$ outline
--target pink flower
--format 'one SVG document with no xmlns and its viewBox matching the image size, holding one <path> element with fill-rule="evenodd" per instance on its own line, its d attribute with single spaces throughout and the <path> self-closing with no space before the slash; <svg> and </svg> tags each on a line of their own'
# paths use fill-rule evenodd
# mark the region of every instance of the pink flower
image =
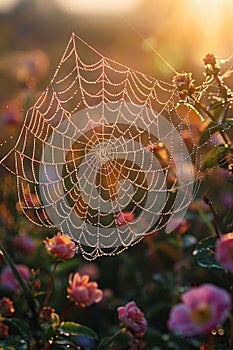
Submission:
<svg viewBox="0 0 233 350">
<path fill-rule="evenodd" d="M 119 214 L 116 219 L 116 223 L 118 227 L 125 225 L 128 223 L 132 222 L 135 218 L 135 214 L 132 212 L 123 212 L 119 213 Z"/>
<path fill-rule="evenodd" d="M 127 303 L 125 307 L 118 307 L 118 316 L 119 320 L 123 323 L 125 327 L 129 330 L 135 335 L 139 337 L 142 337 L 145 333 L 148 325 L 147 321 L 144 317 L 144 313 L 137 307 L 135 301 L 130 301 L 132 302 Z"/>
<path fill-rule="evenodd" d="M 173 330 L 183 335 L 190 336 L 198 335 L 210 332 L 214 328 L 225 321 L 232 306 L 231 297 L 229 293 L 223 289 L 210 284 L 205 284 L 199 287 L 190 289 L 190 290 L 182 294 L 182 299 L 183 303 L 178 304 L 171 309 L 170 317 L 168 321 L 168 327 Z"/>
<path fill-rule="evenodd" d="M 95 282 L 89 282 L 89 275 L 84 275 L 82 276 L 78 273 L 73 274 L 75 275 L 71 274 L 69 278 L 69 287 L 67 288 L 68 296 L 76 303 L 81 307 L 85 307 L 98 302 L 102 300 L 103 294 L 102 290 L 98 289 L 98 284 Z"/>
<path fill-rule="evenodd" d="M 73 258 L 75 254 L 76 249 L 75 247 L 75 243 L 71 241 L 70 237 L 68 235 L 62 234 L 58 231 L 57 235 L 50 239 L 47 236 L 45 243 L 47 250 L 60 259 L 67 260 Z"/>
<path fill-rule="evenodd" d="M 31 255 L 35 252 L 36 248 L 36 244 L 34 240 L 27 235 L 25 234 L 20 234 L 14 238 L 13 242 L 15 245 L 17 247 L 25 253 Z"/>
<path fill-rule="evenodd" d="M 220 198 L 223 205 L 229 208 L 233 206 L 233 194 L 230 192 L 223 192 L 222 194 L 221 192 Z"/>
<path fill-rule="evenodd" d="M 15 124 L 20 124 L 23 118 L 23 115 L 22 115 L 20 103 L 16 100 L 9 100 L 11 101 L 7 101 L 6 104 L 5 110 L 2 115 L 3 122 L 6 124 L 17 125 Z"/>
<path fill-rule="evenodd" d="M 216 258 L 222 266 L 226 268 L 230 271 L 233 272 L 233 232 L 232 232 L 222 236 L 217 242 L 216 247 Z"/>
<path fill-rule="evenodd" d="M 6 266 L 3 270 L 0 277 L 2 285 L 7 289 L 8 289 L 15 292 L 19 290 L 20 288 L 20 286 L 10 267 L 8 266 Z M 28 267 L 23 265 L 16 265 L 17 270 L 26 283 L 27 281 L 28 283 L 30 276 L 30 271 Z"/>
</svg>

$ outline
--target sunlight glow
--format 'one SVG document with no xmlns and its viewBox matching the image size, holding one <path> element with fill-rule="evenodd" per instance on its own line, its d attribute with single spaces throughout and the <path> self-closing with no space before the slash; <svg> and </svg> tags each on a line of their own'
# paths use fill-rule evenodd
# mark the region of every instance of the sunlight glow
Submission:
<svg viewBox="0 0 233 350">
<path fill-rule="evenodd" d="M 12 10 L 20 1 L 21 0 L 0 0 L 0 13 L 6 13 Z"/>
<path fill-rule="evenodd" d="M 107 0 L 53 0 L 58 4 L 60 8 L 67 12 L 72 12 L 80 14 L 100 14 L 117 13 L 128 12 L 134 9 L 139 4 L 140 0 L 119 0 L 115 1 Z"/>
<path fill-rule="evenodd" d="M 227 12 L 233 11 L 233 1 L 229 0 L 194 0 L 183 3 L 186 5 L 186 11 L 188 8 L 188 12 L 192 14 L 192 18 L 197 18 L 197 27 L 201 33 L 200 44 L 198 48 L 196 48 L 196 55 L 200 55 L 204 53 L 201 51 L 210 49 L 215 52 L 221 51 L 223 45 L 220 39 L 225 25 L 224 21 Z"/>
</svg>

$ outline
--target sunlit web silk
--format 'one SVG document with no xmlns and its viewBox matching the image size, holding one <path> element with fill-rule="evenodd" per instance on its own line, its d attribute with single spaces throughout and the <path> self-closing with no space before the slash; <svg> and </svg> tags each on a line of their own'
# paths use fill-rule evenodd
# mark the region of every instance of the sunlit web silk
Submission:
<svg viewBox="0 0 233 350">
<path fill-rule="evenodd" d="M 27 114 L 18 140 L 15 146 L 4 159 L 2 164 L 16 175 L 18 196 L 21 209 L 30 221 L 42 226 L 54 227 L 71 236 L 78 244 L 84 256 L 89 259 L 102 255 L 115 254 L 138 242 L 146 235 L 165 227 L 168 233 L 174 229 L 184 215 L 197 190 L 200 176 L 201 153 L 195 139 L 188 109 L 185 115 L 181 115 L 176 108 L 178 97 L 173 86 L 140 73 L 103 56 L 73 34 L 70 39 L 60 63 L 50 84 Z M 134 221 L 119 226 L 117 219 L 123 213 L 133 213 Z M 183 138 L 184 132 L 191 142 L 187 149 Z"/>
</svg>

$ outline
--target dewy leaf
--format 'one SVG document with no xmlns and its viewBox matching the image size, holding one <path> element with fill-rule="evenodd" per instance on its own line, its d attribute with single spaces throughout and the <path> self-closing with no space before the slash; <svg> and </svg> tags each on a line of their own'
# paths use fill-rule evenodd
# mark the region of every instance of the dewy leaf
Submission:
<svg viewBox="0 0 233 350">
<path fill-rule="evenodd" d="M 24 340 L 20 339 L 17 337 L 10 337 L 5 340 L 1 342 L 0 343 L 0 349 L 9 350 L 28 350 L 28 343 Z"/>
<path fill-rule="evenodd" d="M 224 269 L 220 264 L 219 265 L 215 258 L 215 247 L 217 239 L 217 237 L 215 237 L 211 236 L 199 242 L 199 243 L 196 249 L 193 253 L 193 254 L 197 260 L 198 265 L 202 267 L 212 269 L 212 268 L 221 270 L 225 270 Z"/>
<path fill-rule="evenodd" d="M 68 335 L 72 335 L 83 336 L 93 339 L 98 340 L 98 335 L 91 329 L 85 326 L 72 322 L 62 322 L 59 328 L 58 329 L 59 331 Z"/>
<path fill-rule="evenodd" d="M 224 154 L 224 153 L 228 153 L 228 151 L 227 147 L 224 146 L 226 145 L 219 145 L 211 150 L 207 155 L 204 161 L 203 169 L 204 171 L 208 169 L 210 169 L 214 167 L 219 165 L 218 163 L 221 158 Z"/>
<path fill-rule="evenodd" d="M 4 321 L 5 323 L 9 325 L 12 331 L 13 332 L 22 336 L 25 340 L 30 341 L 31 339 L 31 332 L 30 327 L 28 323 L 21 319 L 15 318 L 6 318 Z"/>
<path fill-rule="evenodd" d="M 210 137 L 217 132 L 221 127 L 222 130 L 222 126 L 220 126 L 220 124 L 213 121 L 211 121 L 208 125 L 206 129 L 202 132 L 200 139 L 200 145 L 202 145 L 209 140 Z"/>
<path fill-rule="evenodd" d="M 48 343 L 50 339 L 54 336 L 55 332 L 55 329 L 51 326 L 47 328 L 44 332 L 42 336 L 43 343 L 46 344 Z"/>
</svg>

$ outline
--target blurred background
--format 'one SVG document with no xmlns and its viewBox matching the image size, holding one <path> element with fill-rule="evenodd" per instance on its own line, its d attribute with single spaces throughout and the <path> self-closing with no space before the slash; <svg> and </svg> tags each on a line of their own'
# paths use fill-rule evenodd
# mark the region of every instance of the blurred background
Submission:
<svg viewBox="0 0 233 350">
<path fill-rule="evenodd" d="M 208 52 L 212 52 L 219 58 L 228 58 L 232 55 L 233 39 L 231 32 L 231 28 L 233 12 L 233 2 L 229 0 L 122 0 L 15 0 L 0 0 L 0 125 L 7 123 L 9 135 L 12 134 L 12 126 L 17 127 L 22 121 L 26 111 L 45 88 L 51 79 L 60 60 L 72 31 L 102 54 L 129 67 L 170 83 L 175 71 L 192 71 L 197 82 L 202 80 L 202 58 Z M 172 66 L 173 70 L 153 51 L 151 47 L 158 51 L 163 58 Z M 0 136 L 0 143 L 5 139 Z"/>
<path fill-rule="evenodd" d="M 139 36 L 143 36 L 171 65 L 177 71 L 190 71 L 194 72 L 202 66 L 201 59 L 209 51 L 213 52 L 220 58 L 226 58 L 232 55 L 233 38 L 231 32 L 231 28 L 233 12 L 233 1 L 227 0 L 112 0 L 0 0 L 0 46 L 1 50 L 0 63 L 1 82 L 0 87 L 0 103 L 13 96 L 16 80 L 23 80 L 28 70 L 37 74 L 42 82 L 40 87 L 44 88 L 52 76 L 64 49 L 72 32 L 74 32 L 103 54 L 132 68 L 153 76 L 169 80 L 174 74 Z"/>
</svg>

